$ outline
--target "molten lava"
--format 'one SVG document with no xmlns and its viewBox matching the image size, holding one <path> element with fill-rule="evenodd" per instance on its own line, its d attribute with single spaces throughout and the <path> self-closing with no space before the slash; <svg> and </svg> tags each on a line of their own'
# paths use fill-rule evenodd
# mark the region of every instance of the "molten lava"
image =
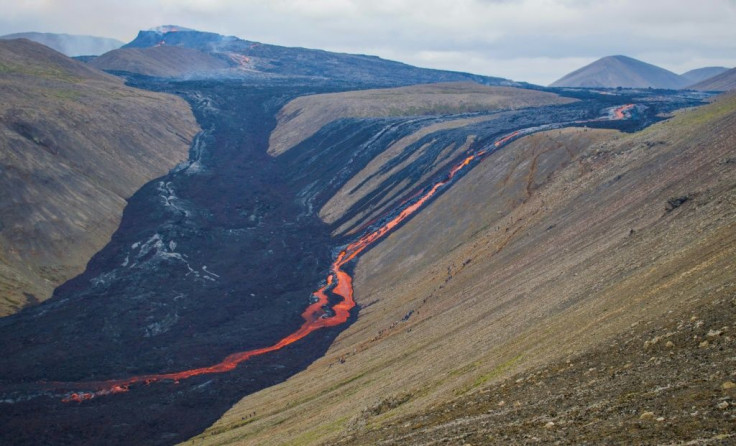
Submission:
<svg viewBox="0 0 736 446">
<path fill-rule="evenodd" d="M 226 53 L 231 60 L 238 66 L 242 68 L 249 68 L 251 63 L 251 59 L 247 56 L 241 54 L 230 52 L 231 53 Z"/>
<path fill-rule="evenodd" d="M 311 333 L 322 328 L 335 326 L 345 323 L 349 318 L 350 312 L 356 305 L 353 295 L 352 277 L 341 269 L 348 263 L 414 214 L 442 188 L 453 181 L 457 174 L 465 169 L 474 161 L 479 161 L 496 149 L 519 137 L 530 133 L 523 131 L 514 131 L 495 141 L 491 147 L 486 147 L 468 155 L 459 163 L 452 167 L 446 177 L 408 199 L 399 206 L 397 214 L 378 228 L 365 234 L 341 250 L 332 264 L 324 285 L 313 293 L 314 299 L 301 315 L 304 321 L 299 329 L 270 346 L 231 354 L 218 363 L 205 367 L 169 373 L 143 375 L 126 378 L 95 382 L 71 383 L 52 383 L 56 387 L 97 389 L 93 391 L 75 392 L 70 394 L 61 401 L 67 402 L 82 402 L 98 396 L 114 394 L 128 391 L 130 386 L 139 383 L 149 384 L 161 381 L 178 381 L 195 376 L 232 371 L 241 363 L 253 357 L 278 350 L 302 339 Z M 612 109 L 608 117 L 601 119 L 617 120 L 624 119 L 635 105 L 629 104 Z M 341 301 L 329 307 L 328 292 L 340 297 Z"/>
</svg>

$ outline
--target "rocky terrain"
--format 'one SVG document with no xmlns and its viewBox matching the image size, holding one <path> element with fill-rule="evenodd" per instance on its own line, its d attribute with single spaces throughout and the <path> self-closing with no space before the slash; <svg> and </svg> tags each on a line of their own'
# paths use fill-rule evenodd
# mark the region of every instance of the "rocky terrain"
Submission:
<svg viewBox="0 0 736 446">
<path fill-rule="evenodd" d="M 665 69 L 625 56 L 618 55 L 605 57 L 570 73 L 549 85 L 553 87 L 577 87 L 600 88 L 648 88 L 679 89 L 692 83 L 687 79 Z"/>
<path fill-rule="evenodd" d="M 736 374 L 734 370 L 734 337 L 736 309 L 735 287 L 733 283 L 719 297 L 699 299 L 695 308 L 679 313 L 673 312 L 645 323 L 635 323 L 621 334 L 587 352 L 515 375 L 490 386 L 484 386 L 458 398 L 431 407 L 421 414 L 400 417 L 379 428 L 350 431 L 340 440 L 329 444 L 401 445 L 460 444 L 467 445 L 502 444 L 599 444 L 612 443 L 663 444 L 730 444 L 735 438 Z M 368 408 L 356 418 L 356 424 L 360 425 L 404 402 L 401 395 Z"/>
<path fill-rule="evenodd" d="M 523 138 L 485 160 L 418 215 L 362 257 L 355 270 L 356 299 L 361 307 L 358 319 L 336 339 L 325 356 L 285 382 L 246 397 L 213 426 L 187 444 L 482 444 L 490 442 L 527 443 L 536 441 L 668 443 L 679 439 L 706 442 L 728 441 L 733 435 L 733 345 L 734 283 L 736 172 L 734 168 L 736 97 L 732 95 L 632 134 L 583 128 L 555 130 Z"/>
<path fill-rule="evenodd" d="M 120 80 L 80 63 L 37 43 L 22 39 L 0 41 L 0 182 L 0 246 L 0 315 L 6 315 L 50 297 L 54 288 L 83 271 L 91 256 L 105 245 L 118 226 L 127 199 L 146 182 L 163 174 L 187 158 L 190 144 L 199 128 L 187 103 L 177 97 L 126 87 Z"/>
<path fill-rule="evenodd" d="M 705 80 L 689 87 L 690 89 L 706 91 L 726 91 L 736 89 L 736 67 L 713 77 Z"/>
</svg>

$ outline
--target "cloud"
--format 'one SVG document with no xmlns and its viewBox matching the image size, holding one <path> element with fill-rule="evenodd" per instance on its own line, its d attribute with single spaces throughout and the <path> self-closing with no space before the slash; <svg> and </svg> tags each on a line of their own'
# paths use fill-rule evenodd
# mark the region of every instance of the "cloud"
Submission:
<svg viewBox="0 0 736 446">
<path fill-rule="evenodd" d="M 596 58 L 613 54 L 624 54 L 679 71 L 715 63 L 736 66 L 736 2 L 732 0 L 705 0 L 697 4 L 684 0 L 456 0 L 450 4 L 443 0 L 182 0 L 68 0 L 61 2 L 46 0 L 28 0 L 23 2 L 7 2 L 0 20 L 0 34 L 30 30 L 106 36 L 128 41 L 140 30 L 163 24 L 175 24 L 270 43 L 377 55 L 424 66 L 494 75 L 546 84 Z"/>
</svg>

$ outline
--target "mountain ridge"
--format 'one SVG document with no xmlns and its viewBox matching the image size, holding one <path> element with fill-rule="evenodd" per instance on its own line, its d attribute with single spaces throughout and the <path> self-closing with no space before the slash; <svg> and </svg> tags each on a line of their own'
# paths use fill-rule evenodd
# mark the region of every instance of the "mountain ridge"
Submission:
<svg viewBox="0 0 736 446">
<path fill-rule="evenodd" d="M 111 52 L 121 54 L 131 50 L 158 47 L 184 47 L 199 51 L 222 60 L 228 64 L 229 68 L 187 73 L 185 64 L 176 71 L 196 78 L 219 77 L 265 79 L 289 78 L 309 80 L 330 80 L 381 86 L 392 86 L 457 81 L 469 81 L 489 85 L 518 86 L 522 84 L 502 78 L 450 71 L 415 67 L 401 62 L 382 59 L 376 56 L 330 52 L 323 50 L 281 46 L 245 40 L 234 36 L 226 36 L 215 33 L 181 28 L 174 25 L 168 25 L 150 30 L 140 31 L 136 38 L 119 49 Z M 152 76 L 153 71 L 147 68 L 145 62 L 126 71 Z M 120 65 L 114 68 L 100 61 L 95 65 L 102 69 L 121 69 Z M 151 57 L 151 64 L 156 61 Z"/>
</svg>

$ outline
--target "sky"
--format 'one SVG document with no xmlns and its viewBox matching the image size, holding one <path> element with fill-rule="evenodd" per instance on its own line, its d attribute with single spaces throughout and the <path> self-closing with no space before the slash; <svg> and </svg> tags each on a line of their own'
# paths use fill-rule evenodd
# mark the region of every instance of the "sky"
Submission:
<svg viewBox="0 0 736 446">
<path fill-rule="evenodd" d="M 736 67 L 736 0 L 363 0 L 0 0 L 0 35 L 29 31 L 91 35 L 116 38 L 125 42 L 132 40 L 139 30 L 170 24 L 229 35 L 265 43 L 374 55 L 423 67 L 463 71 L 546 85 L 568 73 L 603 56 L 623 54 L 679 73 L 704 66 Z"/>
</svg>

